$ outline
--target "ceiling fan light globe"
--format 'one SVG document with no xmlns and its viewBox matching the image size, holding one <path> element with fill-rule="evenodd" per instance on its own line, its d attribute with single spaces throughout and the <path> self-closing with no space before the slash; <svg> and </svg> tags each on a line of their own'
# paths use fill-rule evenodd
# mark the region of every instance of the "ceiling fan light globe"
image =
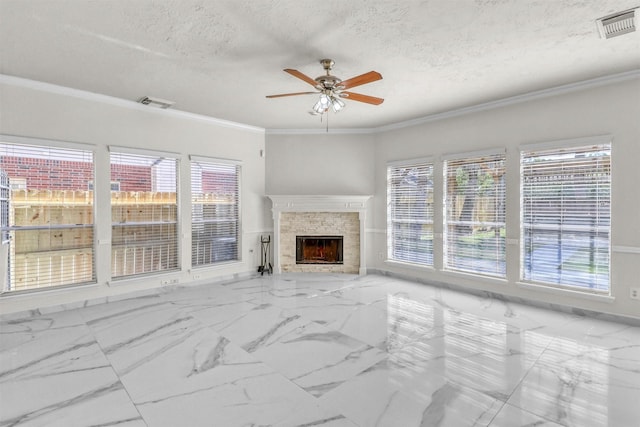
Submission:
<svg viewBox="0 0 640 427">
<path fill-rule="evenodd" d="M 318 114 L 322 114 L 322 113 L 325 109 L 320 100 L 316 102 L 312 108 L 312 110 Z"/>
</svg>

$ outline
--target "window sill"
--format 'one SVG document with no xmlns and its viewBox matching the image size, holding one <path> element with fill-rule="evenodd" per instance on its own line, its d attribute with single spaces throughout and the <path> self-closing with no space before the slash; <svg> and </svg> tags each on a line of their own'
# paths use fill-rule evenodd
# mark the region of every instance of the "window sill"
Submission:
<svg viewBox="0 0 640 427">
<path fill-rule="evenodd" d="M 558 295 L 600 302 L 611 303 L 615 302 L 615 297 L 608 295 L 570 289 L 558 288 L 542 284 L 538 284 L 526 282 L 516 282 L 516 286 L 520 288 L 537 292 L 543 292 Z"/>
<path fill-rule="evenodd" d="M 434 272 L 435 268 L 432 266 L 414 263 L 405 262 L 393 260 L 385 260 L 384 263 L 385 265 L 404 268 L 411 269 L 418 271 L 427 271 Z"/>
<path fill-rule="evenodd" d="M 503 285 L 507 285 L 508 283 L 507 279 L 499 277 L 472 273 L 452 270 L 442 270 L 442 274 L 448 276 L 468 279 L 469 280 L 478 281 L 487 283 Z"/>
<path fill-rule="evenodd" d="M 198 265 L 192 266 L 189 272 L 193 273 L 194 271 L 198 271 L 217 270 L 244 264 L 242 260 L 231 260 L 229 261 L 224 261 L 208 264 Z"/>
</svg>

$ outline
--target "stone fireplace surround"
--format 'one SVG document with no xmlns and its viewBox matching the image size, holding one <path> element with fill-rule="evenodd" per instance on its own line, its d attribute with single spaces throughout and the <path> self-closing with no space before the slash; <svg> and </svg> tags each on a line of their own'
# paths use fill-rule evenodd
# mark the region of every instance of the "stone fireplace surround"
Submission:
<svg viewBox="0 0 640 427">
<path fill-rule="evenodd" d="M 273 264 L 274 272 L 278 274 L 285 272 L 320 272 L 366 274 L 366 248 L 365 235 L 366 203 L 372 196 L 314 195 L 301 196 L 297 195 L 270 195 L 274 224 L 273 255 Z M 302 264 L 296 265 L 295 260 L 295 235 L 344 235 L 344 263 L 340 265 L 324 265 Z"/>
</svg>

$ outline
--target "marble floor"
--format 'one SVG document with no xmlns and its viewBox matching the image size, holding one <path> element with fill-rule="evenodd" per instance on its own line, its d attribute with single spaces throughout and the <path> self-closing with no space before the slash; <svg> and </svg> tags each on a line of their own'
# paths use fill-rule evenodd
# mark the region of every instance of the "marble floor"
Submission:
<svg viewBox="0 0 640 427">
<path fill-rule="evenodd" d="M 290 275 L 258 277 L 234 283 L 161 289 L 155 294 L 51 314 L 26 317 L 4 315 L 0 328 L 0 426 L 222 426 L 386 426 L 401 427 L 424 426 L 591 426 L 634 427 L 640 425 L 640 328 L 489 299 L 381 276 L 315 275 Z"/>
</svg>

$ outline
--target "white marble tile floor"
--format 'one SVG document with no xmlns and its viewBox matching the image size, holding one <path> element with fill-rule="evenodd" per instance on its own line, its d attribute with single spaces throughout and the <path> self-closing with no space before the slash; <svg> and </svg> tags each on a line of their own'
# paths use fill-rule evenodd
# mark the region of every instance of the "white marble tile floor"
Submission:
<svg viewBox="0 0 640 427">
<path fill-rule="evenodd" d="M 640 327 L 526 306 L 377 275 L 291 274 L 258 277 L 231 283 L 159 289 L 158 293 L 72 310 L 40 315 L 0 317 L 0 426 L 121 426 L 176 427 L 209 426 L 348 427 L 523 426 L 635 427 L 640 426 Z"/>
</svg>

